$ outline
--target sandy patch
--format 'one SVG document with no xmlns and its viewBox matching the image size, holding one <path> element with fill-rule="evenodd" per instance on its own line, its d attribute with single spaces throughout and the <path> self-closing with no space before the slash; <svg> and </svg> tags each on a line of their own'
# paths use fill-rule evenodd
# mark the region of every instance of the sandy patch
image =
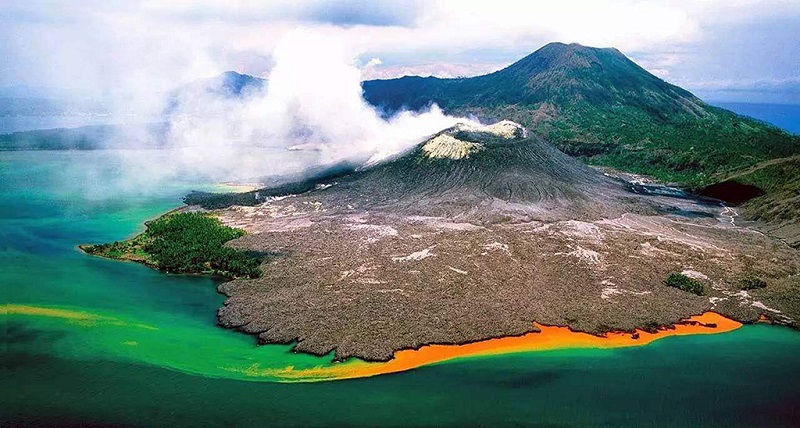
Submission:
<svg viewBox="0 0 800 428">
<path fill-rule="evenodd" d="M 430 247 L 410 254 L 406 256 L 398 257 L 392 257 L 392 261 L 399 262 L 413 261 L 417 261 L 422 260 L 426 258 L 435 256 L 436 255 L 430 251 L 434 248 Z"/>
<path fill-rule="evenodd" d="M 464 275 L 468 275 L 468 271 L 461 270 L 448 265 L 447 268 L 454 272 Z"/>
<path fill-rule="evenodd" d="M 597 265 L 601 263 L 601 254 L 593 250 L 587 249 L 580 246 L 573 247 L 571 244 L 569 247 L 574 249 L 568 252 L 559 252 L 553 253 L 554 255 L 569 256 L 577 258 L 585 262 L 593 265 Z"/>
<path fill-rule="evenodd" d="M 710 278 L 709 277 L 702 273 L 694 270 L 684 270 L 680 273 L 690 278 L 698 280 L 707 280 Z"/>
<path fill-rule="evenodd" d="M 422 146 L 422 150 L 427 157 L 433 159 L 463 159 L 468 157 L 472 154 L 484 149 L 484 145 L 460 140 L 447 134 L 440 134 L 430 140 Z"/>
</svg>

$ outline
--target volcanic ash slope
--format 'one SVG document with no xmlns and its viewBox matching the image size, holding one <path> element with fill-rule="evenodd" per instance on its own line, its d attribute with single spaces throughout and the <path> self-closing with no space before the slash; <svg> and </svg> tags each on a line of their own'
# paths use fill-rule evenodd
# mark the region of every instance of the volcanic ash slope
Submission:
<svg viewBox="0 0 800 428">
<path fill-rule="evenodd" d="M 711 309 L 742 321 L 753 321 L 763 315 L 776 322 L 795 325 L 800 313 L 797 253 L 782 244 L 718 217 L 692 218 L 662 214 L 686 202 L 663 197 L 642 196 L 630 191 L 626 183 L 607 177 L 560 152 L 511 121 L 480 128 L 461 125 L 443 131 L 403 155 L 379 165 L 320 182 L 313 191 L 278 200 L 266 200 L 256 206 L 233 206 L 216 211 L 225 223 L 246 229 L 249 234 L 231 243 L 235 247 L 274 254 L 263 262 L 263 278 L 228 282 L 219 287 L 229 297 L 217 314 L 221 325 L 254 334 L 264 343 L 296 343 L 296 351 L 377 360 L 389 360 L 396 350 L 432 343 L 462 343 L 535 331 L 534 321 L 596 333 L 612 330 L 653 329 Z M 705 283 L 705 295 L 699 296 L 663 285 L 670 272 L 683 272 Z M 756 275 L 768 281 L 766 289 L 740 291 L 738 280 L 745 275 Z M 705 210 L 716 215 L 724 209 L 713 206 Z"/>
</svg>

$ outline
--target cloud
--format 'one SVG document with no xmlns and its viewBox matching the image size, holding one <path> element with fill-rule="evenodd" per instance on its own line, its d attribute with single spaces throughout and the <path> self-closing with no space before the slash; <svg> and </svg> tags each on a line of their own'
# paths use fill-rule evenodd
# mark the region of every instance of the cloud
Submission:
<svg viewBox="0 0 800 428">
<path fill-rule="evenodd" d="M 173 154 L 167 164 L 138 165 L 132 170 L 139 174 L 144 170 L 155 169 L 154 175 L 163 177 L 192 176 L 215 180 L 250 180 L 278 173 L 296 172 L 307 167 L 349 161 L 358 164 L 378 161 L 413 146 L 432 134 L 460 122 L 473 123 L 466 119 L 446 116 L 436 107 L 421 113 L 404 112 L 387 120 L 382 118 L 362 97 L 360 70 L 355 65 L 355 53 L 346 42 L 319 35 L 310 29 L 298 29 L 284 36 L 273 51 L 275 64 L 265 90 L 248 94 L 243 99 L 226 97 L 216 92 L 192 86 L 190 91 L 182 94 L 177 106 L 173 110 L 166 146 Z M 301 150 L 296 158 L 304 161 L 292 165 L 293 171 L 288 171 L 284 164 L 286 149 Z"/>
<path fill-rule="evenodd" d="M 380 58 L 374 57 L 373 57 L 366 63 L 364 67 L 367 68 L 375 67 L 379 66 L 383 64 L 383 62 Z"/>
<path fill-rule="evenodd" d="M 795 78 L 777 79 L 739 80 L 720 80 L 702 81 L 686 82 L 685 84 L 694 88 L 705 90 L 752 92 L 771 92 L 775 93 L 790 92 L 800 92 L 800 77 Z"/>
<path fill-rule="evenodd" d="M 795 78 L 773 79 L 703 80 L 681 82 L 681 86 L 689 89 L 703 99 L 715 101 L 735 101 L 746 100 L 750 102 L 785 104 L 800 104 L 800 77 Z"/>
<path fill-rule="evenodd" d="M 425 7 L 425 2 L 418 0 L 386 0 L 378 2 L 372 1 L 342 0 L 307 0 L 303 1 L 279 0 L 256 2 L 245 0 L 232 0 L 221 2 L 214 0 L 179 1 L 151 1 L 145 3 L 145 9 L 149 12 L 176 21 L 187 21 L 195 23 L 206 22 L 226 22 L 234 24 L 286 21 L 326 24 L 346 27 L 359 25 L 382 26 L 411 26 Z"/>
<path fill-rule="evenodd" d="M 394 1 L 384 1 L 362 2 L 350 0 L 340 0 L 325 2 L 320 1 L 312 3 L 311 7 L 305 6 L 299 6 L 304 12 L 301 17 L 311 21 L 322 23 L 345 26 L 367 25 L 374 26 L 412 26 L 427 3 L 420 0 Z"/>
<path fill-rule="evenodd" d="M 720 54 L 740 46 L 733 43 L 705 50 L 719 33 L 780 17 L 788 22 L 769 31 L 788 33 L 800 15 L 800 2 L 788 0 L 615 0 L 539 2 L 442 0 L 434 2 L 411 1 L 323 0 L 253 2 L 237 0 L 222 3 L 210 0 L 143 1 L 139 2 L 90 0 L 62 3 L 43 0 L 30 0 L 23 2 L 4 2 L 0 7 L 0 86 L 19 84 L 66 87 L 95 92 L 131 108 L 148 104 L 139 90 L 164 91 L 179 84 L 230 69 L 264 76 L 272 68 L 272 53 L 281 38 L 301 25 L 324 37 L 342 40 L 366 58 L 380 57 L 384 64 L 373 68 L 373 76 L 386 77 L 411 72 L 449 76 L 480 74 L 511 62 L 551 41 L 575 42 L 595 46 L 614 46 L 651 64 L 644 65 L 665 77 L 687 80 L 699 78 L 701 71 L 682 66 L 702 55 L 724 62 L 731 59 Z M 776 75 L 800 68 L 797 58 L 790 58 L 781 63 Z M 737 78 L 724 66 L 714 71 L 716 78 Z M 749 52 L 755 52 L 755 45 L 748 45 Z"/>
</svg>

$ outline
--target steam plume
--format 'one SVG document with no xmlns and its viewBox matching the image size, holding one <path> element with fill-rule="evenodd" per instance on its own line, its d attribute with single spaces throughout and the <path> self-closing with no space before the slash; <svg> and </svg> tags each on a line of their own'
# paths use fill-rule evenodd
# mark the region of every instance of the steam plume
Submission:
<svg viewBox="0 0 800 428">
<path fill-rule="evenodd" d="M 212 180 L 246 180 L 344 160 L 374 162 L 419 142 L 427 136 L 456 123 L 472 121 L 447 116 L 436 106 L 423 113 L 404 112 L 386 120 L 362 98 L 360 70 L 354 65 L 355 55 L 345 45 L 304 30 L 297 30 L 285 36 L 274 51 L 275 66 L 271 72 L 266 89 L 247 94 L 241 99 L 231 99 L 210 91 L 194 91 L 181 97 L 171 119 L 167 141 L 168 148 L 174 152 L 167 168 L 178 174 L 189 174 Z"/>
</svg>

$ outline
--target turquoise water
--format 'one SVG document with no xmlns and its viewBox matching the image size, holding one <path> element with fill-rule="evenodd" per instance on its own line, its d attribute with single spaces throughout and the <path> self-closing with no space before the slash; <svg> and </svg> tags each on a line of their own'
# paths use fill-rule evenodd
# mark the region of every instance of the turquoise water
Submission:
<svg viewBox="0 0 800 428">
<path fill-rule="evenodd" d="M 257 363 L 264 367 L 310 367 L 330 365 L 329 359 L 293 354 L 287 346 L 256 346 L 252 337 L 215 327 L 215 310 L 222 302 L 211 279 L 161 274 L 139 265 L 88 257 L 75 248 L 79 243 L 117 241 L 141 230 L 143 221 L 178 205 L 181 195 L 198 183 L 176 181 L 132 184 L 118 156 L 102 152 L 0 152 L 0 284 L 6 304 L 61 312 L 4 315 L 0 416 L 2 425 L 243 426 L 506 425 L 575 426 L 800 426 L 800 332 L 757 324 L 726 334 L 667 338 L 641 348 L 568 350 L 461 359 L 396 374 L 363 379 L 301 384 L 252 381 L 231 370 Z M 68 319 L 68 314 L 83 314 L 81 319 Z"/>
</svg>

